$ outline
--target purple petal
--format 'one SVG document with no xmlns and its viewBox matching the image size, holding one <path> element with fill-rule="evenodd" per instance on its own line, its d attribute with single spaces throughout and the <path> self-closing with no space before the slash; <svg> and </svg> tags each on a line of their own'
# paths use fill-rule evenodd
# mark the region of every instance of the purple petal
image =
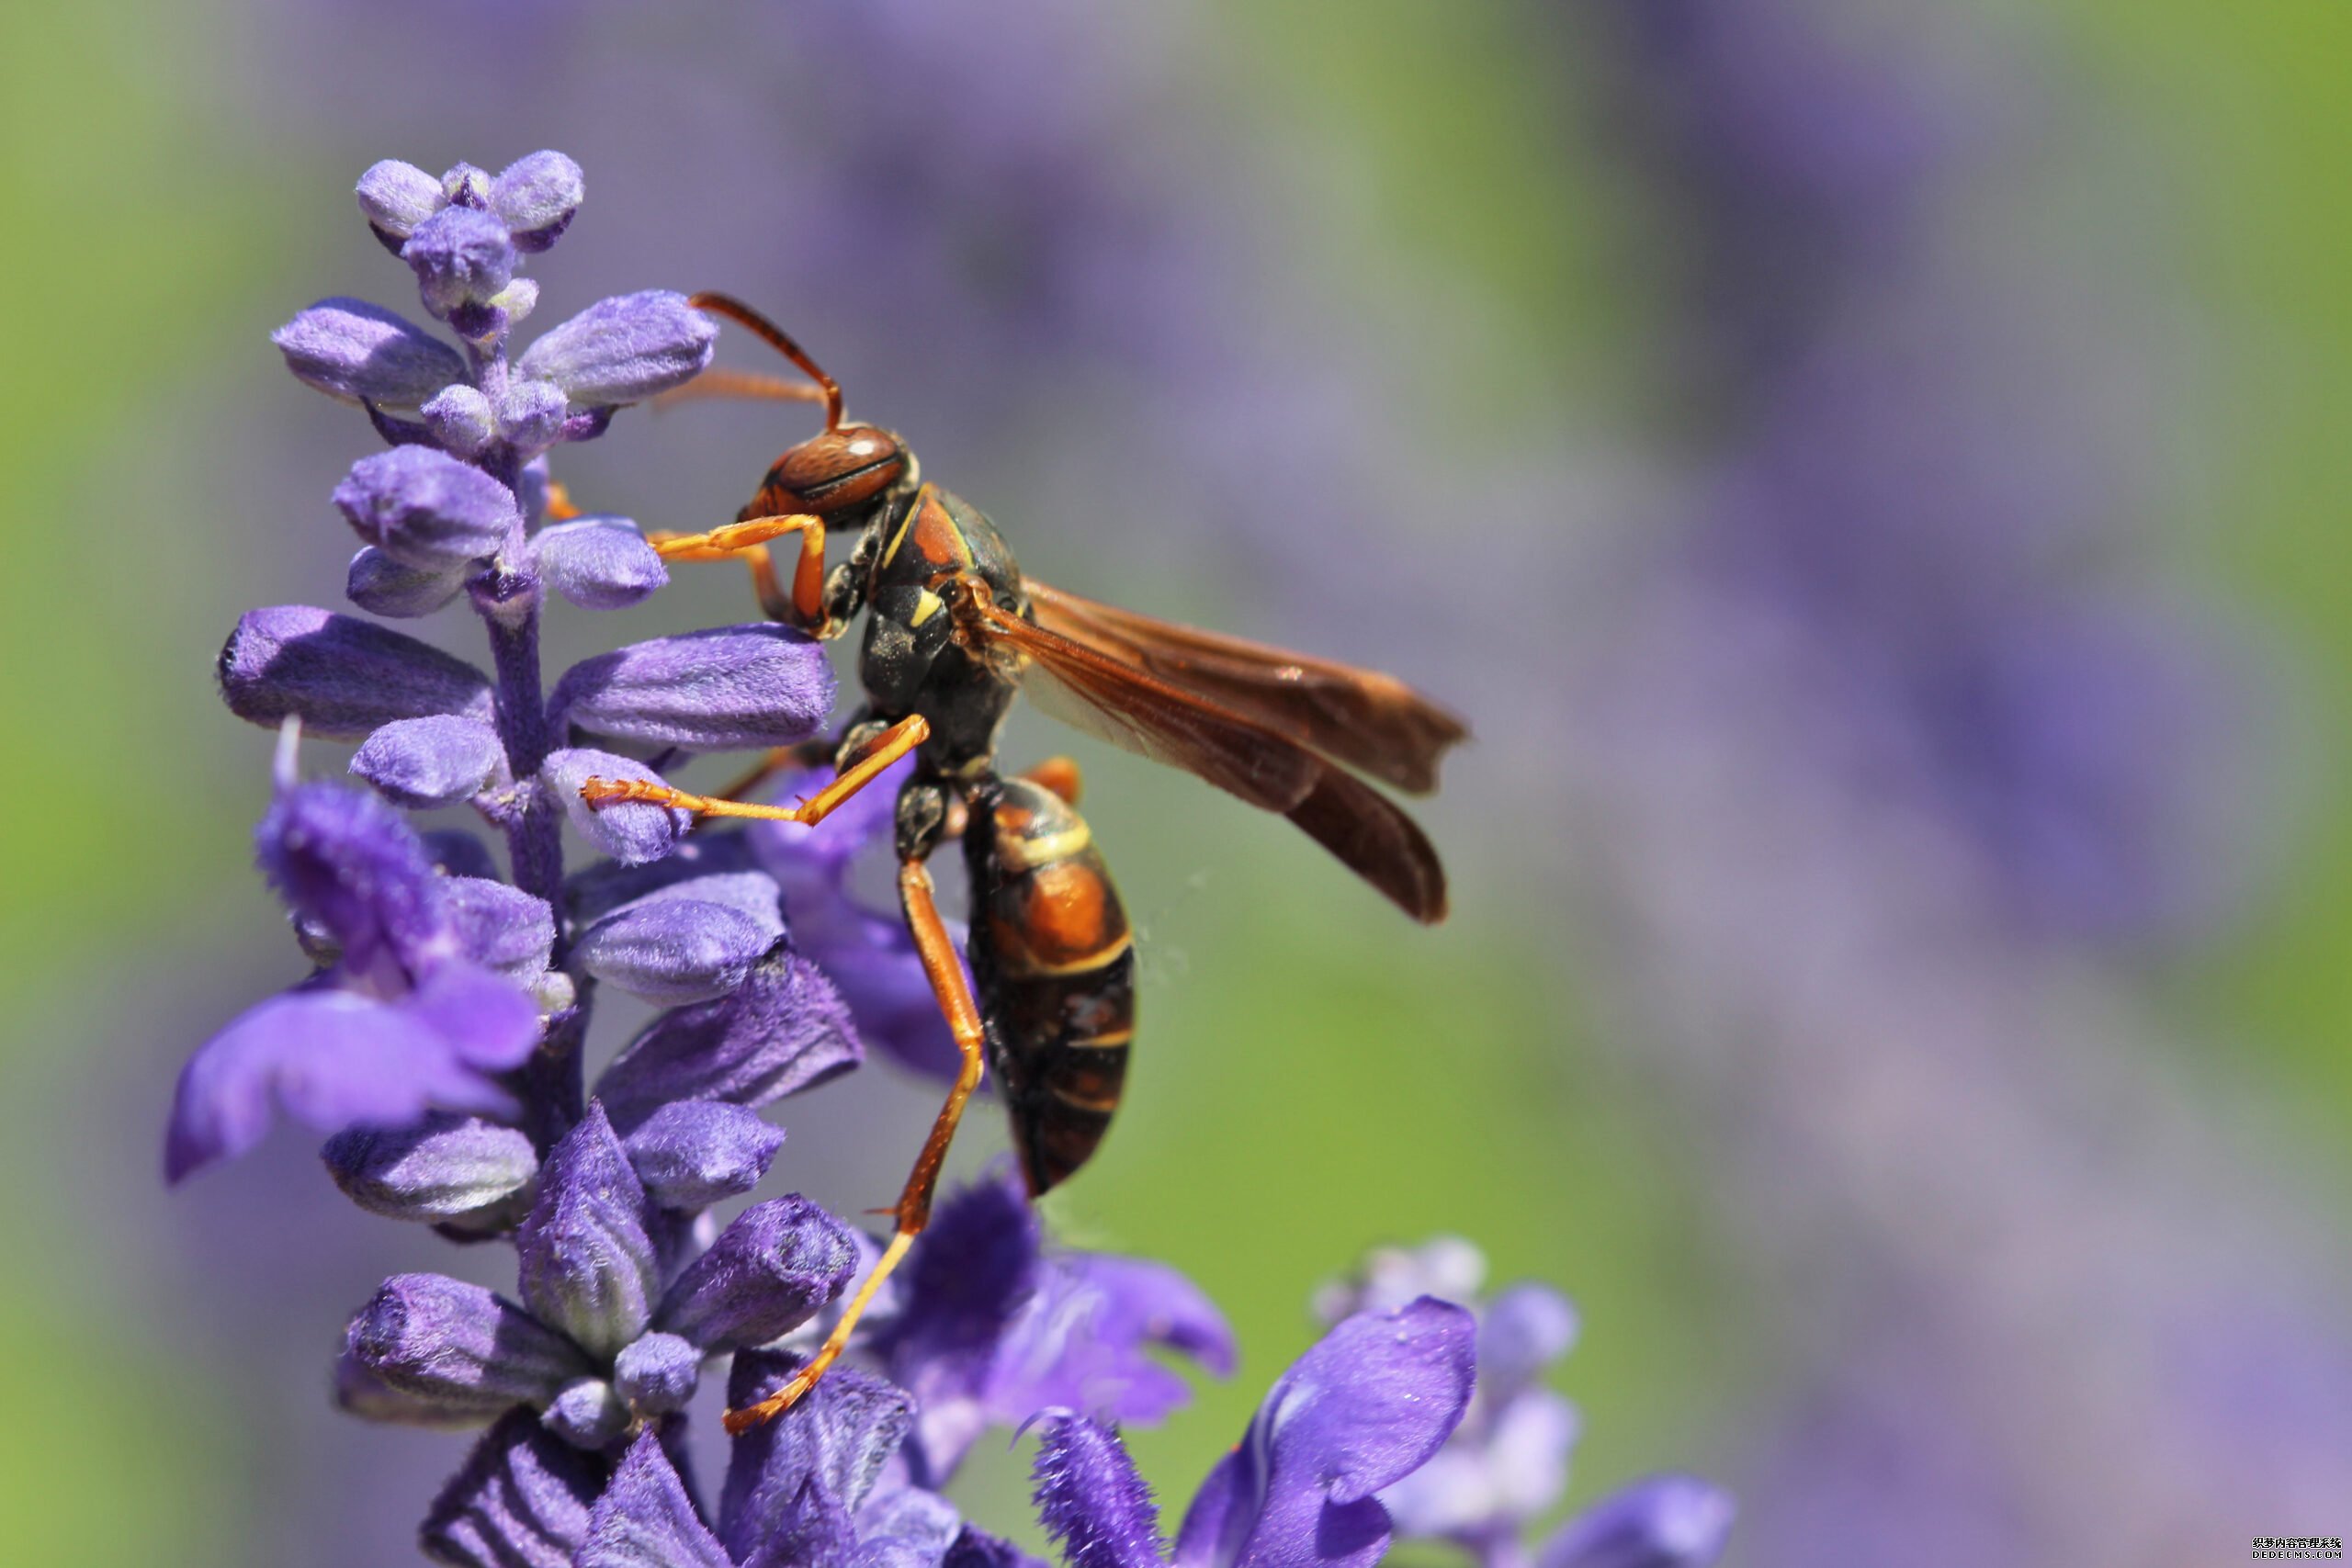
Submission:
<svg viewBox="0 0 2352 1568">
<path fill-rule="evenodd" d="M 396 160 L 382 160 L 367 170 L 356 184 L 355 195 L 370 227 L 394 254 L 415 227 L 447 203 L 440 181 L 419 167 Z"/>
<path fill-rule="evenodd" d="M 573 403 L 584 406 L 633 403 L 690 380 L 710 364 L 717 326 L 689 306 L 684 296 L 663 290 L 605 299 L 540 336 L 520 357 L 515 368 L 523 376 L 551 380 L 563 387 Z"/>
<path fill-rule="evenodd" d="M 471 1234 L 492 1234 L 520 1220 L 536 1181 L 539 1160 L 530 1139 L 519 1130 L 473 1117 L 435 1116 L 418 1127 L 401 1130 L 356 1129 L 334 1135 L 321 1153 L 335 1184 L 363 1210 L 390 1218 L 436 1224 L 455 1223 Z"/>
<path fill-rule="evenodd" d="M 345 1351 L 355 1361 L 392 1389 L 453 1408 L 487 1413 L 505 1404 L 543 1404 L 569 1382 L 592 1371 L 577 1347 L 517 1306 L 483 1287 L 429 1273 L 410 1273 L 388 1279 L 346 1330 Z"/>
<path fill-rule="evenodd" d="M 616 911 L 580 934 L 572 957 L 582 969 L 658 1006 L 673 1007 L 710 1000 L 741 986 L 759 959 L 782 939 L 781 919 L 767 922 L 732 904 L 685 897 L 661 897 Z"/>
<path fill-rule="evenodd" d="M 511 1115 L 518 1109 L 506 1092 L 453 1061 L 446 1040 L 401 1009 L 330 987 L 281 994 L 240 1016 L 191 1056 L 178 1081 L 166 1142 L 165 1179 L 175 1183 L 204 1164 L 242 1154 L 261 1141 L 277 1108 L 322 1132 L 334 1133 L 356 1125 L 404 1125 L 435 1108 Z"/>
<path fill-rule="evenodd" d="M 392 618 L 414 618 L 428 615 L 448 604 L 464 588 L 473 570 L 469 563 L 443 571 L 421 571 L 401 565 L 381 551 L 367 546 L 354 556 L 347 570 L 346 595 L 356 606 L 372 614 Z"/>
<path fill-rule="evenodd" d="M 460 951 L 476 964 L 526 981 L 548 967 L 555 934 L 553 915 L 546 901 L 495 878 L 469 875 L 447 875 L 444 882 L 447 903 Z"/>
<path fill-rule="evenodd" d="M 555 151 L 540 151 L 517 161 L 502 171 L 492 183 L 488 197 L 490 208 L 507 227 L 518 249 L 529 254 L 544 252 L 563 233 L 584 197 L 584 175 L 577 162 Z"/>
<path fill-rule="evenodd" d="M 462 959 L 441 964 L 401 1007 L 410 1017 L 436 1032 L 454 1062 L 471 1068 L 503 1071 L 521 1066 L 534 1052 L 541 1036 L 541 1021 L 535 1000 L 512 980 Z"/>
<path fill-rule="evenodd" d="M 419 412 L 424 425 L 443 449 L 459 457 L 475 457 L 497 436 L 496 418 L 487 396 L 469 384 L 457 383 L 447 386 L 421 407 Z"/>
<path fill-rule="evenodd" d="M 645 1335 L 621 1350 L 616 1358 L 613 1382 L 616 1392 L 637 1416 L 651 1418 L 683 1409 L 696 1391 L 704 1352 L 692 1343 L 677 1335 L 657 1332 Z"/>
<path fill-rule="evenodd" d="M 988 1414 L 980 1403 L 1009 1331 L 1037 1292 L 1042 1271 L 1040 1223 L 1020 1189 L 1004 1180 L 985 1180 L 953 1194 L 940 1205 L 899 1277 L 902 1310 L 876 1334 L 876 1349 L 893 1378 L 915 1394 L 920 1413 L 918 1438 L 924 1461 L 936 1475 L 949 1472 L 983 1428 Z M 1013 1419 L 1024 1419 L 1038 1407 L 1034 1404 Z"/>
<path fill-rule="evenodd" d="M 1233 1374 L 1238 1351 L 1230 1325 L 1201 1289 L 1173 1267 L 1152 1260 L 1100 1254 L 1078 1254 L 1057 1261 L 1079 1275 L 1104 1298 L 1098 1328 L 1103 1335 L 1127 1343 L 1160 1345 L 1182 1353 L 1220 1377 Z"/>
<path fill-rule="evenodd" d="M 320 927 L 340 950 L 346 967 L 373 976 L 384 962 L 400 966 L 393 979 L 401 981 L 457 951 L 443 879 L 435 872 L 420 838 L 401 815 L 367 792 L 330 783 L 308 783 L 279 790 L 254 830 L 255 856 L 265 877 L 291 910 Z"/>
<path fill-rule="evenodd" d="M 1559 1394 L 1527 1389 L 1499 1406 L 1489 1402 L 1483 1429 L 1474 1433 L 1466 1422 L 1432 1460 L 1378 1495 L 1399 1537 L 1451 1539 L 1469 1543 L 1498 1539 L 1517 1540 L 1525 1522 L 1551 1508 L 1564 1492 L 1577 1422 L 1574 1408 Z"/>
<path fill-rule="evenodd" d="M 469 207 L 450 206 L 424 219 L 415 228 L 399 254 L 416 276 L 426 310 L 444 319 L 461 307 L 487 302 L 511 281 L 519 257 L 503 224 L 490 214 Z"/>
<path fill-rule="evenodd" d="M 550 700 L 550 721 L 600 737 L 702 751 L 778 747 L 815 734 L 831 714 L 836 683 L 821 646 L 791 628 L 763 623 L 708 629 L 625 647 L 582 661 L 564 672 Z"/>
<path fill-rule="evenodd" d="M 754 1204 L 728 1225 L 707 1251 L 685 1268 L 662 1301 L 654 1320 L 662 1330 L 679 1335 L 714 1353 L 771 1342 L 806 1321 L 846 1287 L 859 1258 L 847 1228 L 816 1204 L 797 1194 Z"/>
<path fill-rule="evenodd" d="M 495 730 L 478 719 L 446 714 L 397 721 L 376 729 L 362 744 L 351 761 L 350 770 L 395 804 L 411 809 L 428 809 L 466 801 L 492 781 L 504 760 L 503 747 Z"/>
<path fill-rule="evenodd" d="M 1385 1550 L 1390 1521 L 1372 1494 L 1400 1480 L 1431 1457 L 1458 1424 L 1470 1398 L 1476 1325 L 1466 1309 L 1425 1297 L 1391 1314 L 1352 1315 L 1330 1330 L 1277 1381 L 1235 1450 L 1214 1470 L 1185 1518 L 1178 1541 L 1177 1560 L 1189 1565 L 1369 1564 Z"/>
<path fill-rule="evenodd" d="M 655 1433 L 648 1430 L 633 1442 L 591 1516 L 585 1542 L 577 1558 L 577 1568 L 735 1568 L 726 1551 L 697 1517 L 682 1481 Z"/>
<path fill-rule="evenodd" d="M 522 521 L 514 493 L 489 474 L 434 447 L 406 445 L 357 459 L 333 493 L 333 502 L 364 544 L 375 546 L 401 565 L 424 572 L 447 571 L 494 553 Z"/>
<path fill-rule="evenodd" d="M 901 1444 L 912 1420 L 910 1399 L 904 1392 L 856 1368 L 836 1365 L 784 1416 L 755 1427 L 737 1439 L 722 1489 L 718 1534 L 736 1557 L 746 1558 L 778 1524 L 791 1517 L 805 1490 L 811 1488 L 839 1509 L 852 1514 L 865 1502 L 885 1465 Z M 804 1362 L 795 1354 L 745 1350 L 735 1357 L 727 1392 L 729 1408 L 741 1408 L 774 1393 Z"/>
<path fill-rule="evenodd" d="M 341 399 L 397 410 L 416 409 L 447 385 L 465 379 L 467 366 L 457 351 L 389 310 L 354 299 L 332 298 L 307 308 L 271 335 L 293 375 L 306 384 Z"/>
<path fill-rule="evenodd" d="M 504 1417 L 478 1443 L 463 1467 L 434 1502 L 419 1536 L 425 1555 L 435 1562 L 471 1568 L 571 1568 L 589 1529 L 591 1508 L 610 1472 L 606 1462 L 560 1440 L 526 1410 Z"/>
<path fill-rule="evenodd" d="M 853 1524 L 860 1542 L 860 1562 L 905 1561 L 924 1568 L 939 1565 L 960 1534 L 964 1524 L 956 1506 L 937 1493 L 909 1485 L 878 1488 L 856 1514 Z"/>
<path fill-rule="evenodd" d="M 662 1106 L 628 1134 L 624 1145 L 652 1201 L 672 1210 L 698 1210 L 756 1187 L 786 1138 L 784 1131 L 763 1121 L 755 1111 L 739 1105 L 707 1101 L 689 1101 Z"/>
<path fill-rule="evenodd" d="M 531 540 L 534 561 L 545 582 L 571 603 L 592 610 L 620 609 L 642 601 L 669 581 L 665 565 L 632 521 L 616 516 L 589 516 L 545 528 Z"/>
<path fill-rule="evenodd" d="M 1034 1463 L 1035 1499 L 1047 1532 L 1061 1544 L 1064 1560 L 1074 1568 L 1161 1568 L 1162 1559 L 1157 1511 L 1149 1491 L 1115 1436 L 1090 1420 L 1065 1411 L 1046 1419 Z"/>
<path fill-rule="evenodd" d="M 487 721 L 493 716 L 490 682 L 471 666 L 411 637 L 349 616 L 309 606 L 278 606 L 247 612 L 224 645 L 217 668 L 227 706 L 241 718 L 276 728 L 287 716 L 300 716 L 309 735 L 356 741 L 386 723 L 436 714 L 462 714 Z"/>
<path fill-rule="evenodd" d="M 591 776 L 612 782 L 634 780 L 659 783 L 659 776 L 642 763 L 605 751 L 588 749 L 569 749 L 549 754 L 540 777 L 576 830 L 604 853 L 627 865 L 659 860 L 676 847 L 692 822 L 684 811 L 639 802 L 592 806 L 581 797 L 580 790 Z"/>
<path fill-rule="evenodd" d="M 600 1078 L 596 1087 L 618 1126 L 635 1128 L 664 1103 L 679 1100 L 723 1100 L 754 1109 L 845 1072 L 862 1060 L 862 1049 L 842 1001 L 816 965 L 786 948 L 762 958 L 741 986 L 717 999 L 665 1012 L 628 1045 Z"/>
<path fill-rule="evenodd" d="M 1537 1568 L 1702 1568 L 1719 1557 L 1736 1509 L 1730 1494 L 1695 1478 L 1667 1475 L 1644 1481 L 1617 1493 L 1571 1521 L 1540 1549 Z"/>
<path fill-rule="evenodd" d="M 537 1201 L 516 1235 L 522 1297 L 534 1314 L 568 1334 L 595 1355 L 607 1358 L 642 1333 L 649 1323 L 658 1274 L 654 1246 L 645 1228 L 645 1193 L 601 1107 L 592 1101 L 582 1121 L 555 1146 L 547 1159 Z"/>
</svg>

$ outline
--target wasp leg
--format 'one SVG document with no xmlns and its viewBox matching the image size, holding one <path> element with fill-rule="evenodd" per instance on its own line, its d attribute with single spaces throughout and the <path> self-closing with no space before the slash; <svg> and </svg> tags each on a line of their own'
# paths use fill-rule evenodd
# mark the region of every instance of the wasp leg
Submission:
<svg viewBox="0 0 2352 1568">
<path fill-rule="evenodd" d="M 684 401 L 718 399 L 745 400 L 823 402 L 826 394 L 815 384 L 747 371 L 713 367 L 685 383 L 655 395 L 650 401 L 657 408 L 665 408 Z"/>
<path fill-rule="evenodd" d="M 917 1157 L 895 1209 L 894 1236 L 819 1350 L 777 1393 L 752 1405 L 726 1412 L 723 1426 L 736 1436 L 784 1412 L 812 1387 L 840 1354 L 875 1293 L 902 1260 L 927 1223 L 943 1164 L 967 1104 L 981 1079 L 984 1033 L 978 1010 L 967 977 L 936 907 L 932 880 L 923 861 L 911 859 L 901 862 L 899 884 L 903 909 L 924 969 L 962 1055 L 958 1074 Z"/>
<path fill-rule="evenodd" d="M 1023 779 L 1038 785 L 1061 799 L 1065 804 L 1075 806 L 1079 803 L 1082 788 L 1082 779 L 1079 764 L 1069 756 L 1058 756 L 1046 759 L 1019 775 Z"/>
<path fill-rule="evenodd" d="M 762 606 L 769 617 L 822 637 L 833 629 L 825 612 L 825 563 L 827 537 L 824 523 L 812 513 L 748 518 L 699 534 L 655 533 L 647 536 L 658 554 L 668 561 L 714 561 L 758 551 L 746 557 Z M 778 582 L 773 559 L 760 546 L 796 531 L 801 535 L 800 549 L 788 598 Z"/>
<path fill-rule="evenodd" d="M 726 817 L 793 821 L 813 826 L 929 737 L 929 726 L 922 715 L 911 715 L 893 725 L 857 761 L 809 798 L 791 807 L 749 803 L 730 798 L 698 795 L 649 781 L 588 779 L 581 785 L 580 797 L 592 807 L 626 803 L 645 803 L 687 811 L 700 817 Z M 784 752 L 788 761 L 793 754 L 787 748 Z"/>
</svg>

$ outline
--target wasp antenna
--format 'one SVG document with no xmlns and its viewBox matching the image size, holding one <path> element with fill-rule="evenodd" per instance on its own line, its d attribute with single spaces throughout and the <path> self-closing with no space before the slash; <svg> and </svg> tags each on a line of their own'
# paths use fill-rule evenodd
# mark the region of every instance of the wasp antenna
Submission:
<svg viewBox="0 0 2352 1568">
<path fill-rule="evenodd" d="M 703 292 L 691 295 L 688 301 L 693 308 L 732 320 L 757 334 L 822 387 L 826 410 L 826 430 L 835 429 L 842 423 L 843 399 L 838 384 L 786 333 L 749 306 L 722 292 Z"/>
</svg>

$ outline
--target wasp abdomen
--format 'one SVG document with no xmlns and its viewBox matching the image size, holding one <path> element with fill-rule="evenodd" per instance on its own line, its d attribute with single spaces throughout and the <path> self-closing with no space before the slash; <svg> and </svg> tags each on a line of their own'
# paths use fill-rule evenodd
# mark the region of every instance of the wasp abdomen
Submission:
<svg viewBox="0 0 2352 1568">
<path fill-rule="evenodd" d="M 970 954 L 989 1042 L 991 1066 L 1010 1112 L 1015 1142 L 1032 1193 L 1040 1195 L 1080 1168 L 1101 1141 L 1121 1098 L 1134 1026 L 1132 933 L 1114 887 L 1085 821 L 1062 799 L 1024 780 L 992 781 L 975 794 L 966 838 L 974 889 Z"/>
</svg>

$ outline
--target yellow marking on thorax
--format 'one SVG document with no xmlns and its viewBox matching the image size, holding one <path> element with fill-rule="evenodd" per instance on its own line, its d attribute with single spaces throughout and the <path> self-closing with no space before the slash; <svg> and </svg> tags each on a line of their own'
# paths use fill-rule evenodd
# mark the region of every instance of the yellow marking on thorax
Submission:
<svg viewBox="0 0 2352 1568">
<path fill-rule="evenodd" d="M 930 618 L 944 607 L 944 600 L 928 589 L 920 590 L 916 608 L 909 623 L 912 627 L 920 627 Z"/>
<path fill-rule="evenodd" d="M 1033 838 L 1008 838 L 998 845 L 998 858 L 1008 870 L 1019 872 L 1072 858 L 1091 845 L 1091 828 L 1081 820 L 1062 830 Z"/>
<path fill-rule="evenodd" d="M 924 485 L 918 489 L 899 528 L 888 544 L 882 560 L 882 565 L 887 568 L 892 561 L 904 541 L 915 519 L 920 513 L 929 497 L 930 486 Z"/>
</svg>

